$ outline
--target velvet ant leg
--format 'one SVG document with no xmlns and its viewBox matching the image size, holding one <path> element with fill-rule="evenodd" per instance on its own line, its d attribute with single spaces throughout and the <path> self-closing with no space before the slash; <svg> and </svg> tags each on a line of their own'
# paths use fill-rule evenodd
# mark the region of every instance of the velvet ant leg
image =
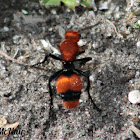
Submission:
<svg viewBox="0 0 140 140">
<path fill-rule="evenodd" d="M 49 86 L 50 100 L 50 105 L 49 116 L 49 120 L 53 120 L 51 119 L 56 118 L 55 113 L 53 109 L 53 93 L 51 85 L 51 82 L 60 75 L 63 71 L 64 70 L 59 70 L 59 71 L 52 75 L 49 79 L 48 88 Z"/>
<path fill-rule="evenodd" d="M 85 53 L 85 50 L 80 51 L 77 55 L 77 56 L 82 54 Z"/>
<path fill-rule="evenodd" d="M 88 74 L 86 74 L 80 70 L 75 69 L 73 69 L 81 75 L 81 76 L 85 77 L 87 81 L 87 85 L 86 90 L 88 94 L 88 96 L 94 106 L 93 105 L 94 109 L 95 109 L 100 112 L 101 112 L 101 108 L 100 110 L 94 102 L 89 92 L 90 86 L 89 76 L 86 75 Z"/>
<path fill-rule="evenodd" d="M 51 86 L 51 82 L 60 75 L 63 71 L 64 70 L 59 70 L 59 71 L 52 75 L 49 79 L 48 88 L 49 86 L 50 99 L 51 97 L 50 102 L 50 106 L 52 109 L 53 105 L 53 92 Z"/>
<path fill-rule="evenodd" d="M 49 54 L 49 58 L 50 57 L 56 60 L 61 60 L 59 61 L 63 60 L 59 57 L 52 54 Z"/>
<path fill-rule="evenodd" d="M 87 62 L 93 59 L 90 57 L 85 57 L 87 58 L 76 59 L 74 62 L 80 61 L 80 65 L 83 65 Z"/>
<path fill-rule="evenodd" d="M 84 28 L 79 29 L 80 34 L 81 33 L 85 30 L 87 30 L 93 28 L 98 25 L 102 23 L 100 21 L 95 24 Z"/>
<path fill-rule="evenodd" d="M 56 60 L 60 60 L 61 62 L 61 58 L 58 57 L 52 54 L 49 54 L 48 56 L 47 54 L 42 62 L 39 62 L 31 66 L 32 67 L 34 67 L 38 65 L 38 64 L 42 64 L 46 62 L 48 59 L 48 57 L 50 57 Z"/>
<path fill-rule="evenodd" d="M 47 55 L 45 55 L 45 57 L 43 61 L 42 62 L 38 62 L 38 63 L 32 65 L 31 67 L 35 67 L 40 64 L 43 64 L 46 60 L 47 62 L 47 60 L 49 56 Z"/>
</svg>

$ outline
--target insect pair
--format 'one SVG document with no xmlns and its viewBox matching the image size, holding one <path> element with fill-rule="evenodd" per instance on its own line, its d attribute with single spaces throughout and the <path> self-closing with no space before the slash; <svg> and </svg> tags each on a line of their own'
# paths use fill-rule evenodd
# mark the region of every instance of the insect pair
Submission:
<svg viewBox="0 0 140 140">
<path fill-rule="evenodd" d="M 49 91 L 51 99 L 50 102 L 50 106 L 53 107 L 53 100 L 54 94 L 52 90 L 51 82 L 54 80 L 56 80 L 56 86 L 55 84 L 57 94 L 59 95 L 62 101 L 62 105 L 66 108 L 68 109 L 77 108 L 77 106 L 78 106 L 81 93 L 81 91 L 83 88 L 83 82 L 81 78 L 82 77 L 86 80 L 87 84 L 86 91 L 90 100 L 93 105 L 94 109 L 98 110 L 96 111 L 101 111 L 96 105 L 93 100 L 89 92 L 90 86 L 89 76 L 84 72 L 80 70 L 75 68 L 74 63 L 78 61 L 79 62 L 82 64 L 84 64 L 92 59 L 91 57 L 81 58 L 82 59 L 77 59 L 77 56 L 85 52 L 86 51 L 82 51 L 78 45 L 78 42 L 80 38 L 80 33 L 72 30 L 69 31 L 67 31 L 65 35 L 65 39 L 58 47 L 61 53 L 60 57 L 50 54 L 49 53 L 49 57 L 53 58 L 53 59 L 61 61 L 63 65 L 63 67 L 62 69 L 58 71 L 49 78 L 49 83 L 48 88 L 49 86 Z M 46 61 L 48 57 L 48 56 L 46 56 L 42 63 Z"/>
</svg>

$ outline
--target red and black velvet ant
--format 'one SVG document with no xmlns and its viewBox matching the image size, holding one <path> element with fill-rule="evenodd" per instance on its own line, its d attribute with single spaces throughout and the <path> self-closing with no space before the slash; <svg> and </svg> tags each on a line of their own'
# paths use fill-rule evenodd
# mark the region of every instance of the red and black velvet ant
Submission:
<svg viewBox="0 0 140 140">
<path fill-rule="evenodd" d="M 83 81 L 82 81 L 80 76 L 82 76 L 86 79 L 87 83 L 86 91 L 87 91 L 89 99 L 90 99 L 92 104 L 97 111 L 101 111 L 96 105 L 93 100 L 89 92 L 90 84 L 89 78 L 87 74 L 84 72 L 75 68 L 74 63 L 74 62 L 78 61 L 84 64 L 92 59 L 91 57 L 88 57 L 80 59 L 76 59 L 77 56 L 85 52 L 81 50 L 78 45 L 78 42 L 80 38 L 80 36 L 78 32 L 71 30 L 69 31 L 67 31 L 65 35 L 65 39 L 58 47 L 61 53 L 61 55 L 62 56 L 58 57 L 52 54 L 49 54 L 50 58 L 51 57 L 56 60 L 60 60 L 61 61 L 63 65 L 63 69 L 62 69 L 58 71 L 49 78 L 49 91 L 51 99 L 50 102 L 50 106 L 53 107 L 53 93 L 51 85 L 52 80 L 56 80 L 56 90 L 58 94 L 62 100 L 62 105 L 66 108 L 68 109 L 77 108 L 77 105 L 78 106 L 82 88 L 83 88 Z M 42 63 L 46 61 L 48 57 L 48 56 L 46 56 Z"/>
</svg>

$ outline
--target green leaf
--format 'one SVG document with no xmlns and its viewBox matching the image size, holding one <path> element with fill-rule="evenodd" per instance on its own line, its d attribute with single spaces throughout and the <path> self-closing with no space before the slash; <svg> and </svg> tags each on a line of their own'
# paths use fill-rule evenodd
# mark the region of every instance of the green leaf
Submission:
<svg viewBox="0 0 140 140">
<path fill-rule="evenodd" d="M 135 24 L 136 29 L 137 28 L 140 28 L 140 20 L 138 20 Z"/>
<path fill-rule="evenodd" d="M 75 0 L 60 0 L 71 9 L 72 9 L 76 8 L 74 7 L 80 4 Z"/>
<path fill-rule="evenodd" d="M 90 1 L 92 0 L 81 0 L 81 4 L 87 7 L 90 7 Z"/>
<path fill-rule="evenodd" d="M 55 6 L 59 6 L 60 4 L 60 0 L 41 0 L 41 4 L 42 3 L 45 5 Z"/>
</svg>

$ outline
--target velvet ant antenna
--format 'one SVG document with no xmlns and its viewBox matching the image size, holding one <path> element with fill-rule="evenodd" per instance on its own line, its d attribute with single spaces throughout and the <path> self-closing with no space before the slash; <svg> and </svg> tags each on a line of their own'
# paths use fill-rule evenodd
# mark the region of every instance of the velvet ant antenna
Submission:
<svg viewBox="0 0 140 140">
<path fill-rule="evenodd" d="M 98 21 L 100 22 L 97 22 L 96 24 L 88 26 L 89 27 L 82 28 L 78 30 L 79 32 L 80 33 L 86 30 L 93 28 L 102 23 L 103 22 Z"/>
</svg>

